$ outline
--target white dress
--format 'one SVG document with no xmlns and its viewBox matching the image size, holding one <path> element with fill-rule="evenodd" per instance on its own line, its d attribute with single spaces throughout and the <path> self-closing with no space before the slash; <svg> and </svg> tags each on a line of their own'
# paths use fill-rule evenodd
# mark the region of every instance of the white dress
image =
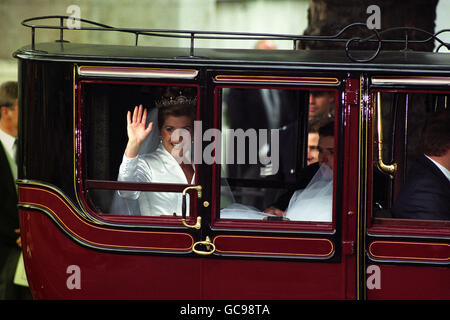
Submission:
<svg viewBox="0 0 450 320">
<path fill-rule="evenodd" d="M 330 222 L 332 221 L 333 185 L 333 171 L 327 165 L 323 164 L 311 180 L 305 189 L 301 189 L 296 191 L 291 198 L 287 209 L 285 212 L 285 217 L 292 221 Z M 220 215 L 221 219 L 243 219 L 262 220 L 267 216 L 272 216 L 272 215 L 262 212 L 255 208 L 237 203 L 234 203 L 229 206 L 221 210 Z"/>
<path fill-rule="evenodd" d="M 288 219 L 295 221 L 332 222 L 333 186 L 333 171 L 327 165 L 323 164 L 314 176 L 305 189 L 297 190 L 291 198 L 285 214 Z"/>
<path fill-rule="evenodd" d="M 148 182 L 161 183 L 188 184 L 185 174 L 176 160 L 165 148 L 161 142 L 157 149 L 153 152 L 149 154 L 139 155 L 134 158 L 129 158 L 124 155 L 119 171 L 118 181 L 134 182 L 141 183 L 150 183 Z M 182 197 L 181 193 L 167 192 L 159 192 L 123 191 L 117 191 L 121 197 L 138 200 L 141 215 L 148 216 L 171 215 L 175 214 L 181 216 Z M 187 215 L 189 215 L 189 195 L 187 197 Z M 195 182 L 195 173 L 192 179 L 191 183 Z"/>
</svg>

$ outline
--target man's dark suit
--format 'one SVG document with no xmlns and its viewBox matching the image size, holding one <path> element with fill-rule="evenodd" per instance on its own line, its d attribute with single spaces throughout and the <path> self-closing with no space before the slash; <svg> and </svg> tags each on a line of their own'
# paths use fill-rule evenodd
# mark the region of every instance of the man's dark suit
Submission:
<svg viewBox="0 0 450 320">
<path fill-rule="evenodd" d="M 267 112 L 261 90 L 255 89 L 230 89 L 229 93 L 225 98 L 227 105 L 227 111 L 226 115 L 227 121 L 231 129 L 241 128 L 245 131 L 252 128 L 258 131 L 258 129 L 271 129 L 270 121 L 271 116 Z M 279 117 L 279 122 L 276 128 L 281 127 L 295 121 L 299 106 L 298 98 L 295 91 L 283 90 L 272 90 L 279 95 L 279 106 L 268 106 L 275 109 Z"/>
<path fill-rule="evenodd" d="M 32 298 L 28 287 L 20 286 L 13 284 L 13 279 L 17 265 L 21 250 L 16 242 L 18 235 L 14 230 L 19 228 L 19 219 L 17 205 L 17 193 L 13 176 L 6 153 L 2 143 L 0 141 L 0 294 L 2 298 L 9 299 L 30 299 Z"/>
<path fill-rule="evenodd" d="M 392 209 L 393 217 L 397 218 L 410 219 L 445 220 L 450 220 L 450 183 L 448 179 L 436 165 L 425 156 L 420 156 L 411 169 L 405 183 L 398 196 Z"/>
<path fill-rule="evenodd" d="M 14 180 L 6 153 L 2 143 L 0 141 L 0 270 L 3 266 L 10 250 L 17 247 L 16 240 L 19 236 L 13 231 L 19 228 L 19 222 L 17 206 L 17 194 Z"/>
<path fill-rule="evenodd" d="M 257 146 L 261 147 L 259 135 L 259 129 L 280 129 L 278 145 L 271 141 L 271 132 L 267 130 L 268 136 L 267 142 L 270 147 L 274 146 L 278 148 L 279 153 L 279 157 L 278 161 L 279 165 L 277 175 L 271 175 L 265 176 L 270 180 L 280 181 L 281 176 L 285 182 L 292 182 L 294 176 L 289 173 L 292 168 L 296 169 L 296 152 L 282 152 L 287 148 L 292 149 L 292 145 L 296 142 L 296 129 L 299 110 L 301 101 L 298 92 L 294 90 L 284 90 L 272 89 L 268 90 L 232 88 L 224 97 L 227 106 L 225 117 L 230 129 L 241 129 L 245 132 L 249 129 L 254 129 L 257 136 Z M 227 163 L 227 178 L 250 179 L 262 179 L 261 170 L 264 166 L 259 163 L 255 164 L 249 164 L 250 157 L 249 154 L 250 146 L 246 144 L 245 160 L 245 164 Z M 272 202 L 275 196 L 272 191 L 267 190 L 259 196 L 253 198 L 247 197 L 245 201 L 246 204 L 257 207 L 263 210 L 265 206 Z M 234 155 L 237 156 L 237 145 L 234 145 Z M 233 141 L 227 141 L 227 145 L 232 145 Z M 273 154 L 272 149 L 269 154 Z"/>
</svg>

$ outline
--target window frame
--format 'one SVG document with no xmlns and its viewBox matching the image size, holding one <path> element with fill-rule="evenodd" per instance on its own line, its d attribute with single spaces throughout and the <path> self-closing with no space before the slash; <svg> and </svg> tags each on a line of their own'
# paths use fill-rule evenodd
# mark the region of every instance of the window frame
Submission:
<svg viewBox="0 0 450 320">
<path fill-rule="evenodd" d="M 338 170 L 334 170 L 333 175 L 333 205 L 332 222 L 286 221 L 256 221 L 240 219 L 218 219 L 216 215 L 220 210 L 220 201 L 221 171 L 220 164 L 214 163 L 213 167 L 212 176 L 213 185 L 211 199 L 211 209 L 209 213 L 211 218 L 211 229 L 216 231 L 227 230 L 266 231 L 280 231 L 298 233 L 312 233 L 335 234 L 340 220 L 340 216 L 342 212 L 342 202 L 336 197 L 337 189 L 342 190 L 343 186 L 342 176 L 338 174 Z M 261 81 L 263 83 L 231 83 L 227 82 L 214 84 L 214 96 L 213 98 L 214 112 L 213 128 L 222 130 L 222 92 L 224 88 L 262 89 L 296 90 L 305 92 L 316 91 L 335 91 L 334 140 L 335 151 L 334 156 L 334 167 L 343 166 L 343 148 L 342 141 L 343 137 L 339 137 L 343 119 L 343 109 L 340 97 L 343 89 L 339 86 L 340 82 L 334 85 L 330 85 L 322 84 L 322 86 L 317 85 L 295 85 L 291 84 L 281 85 L 278 83 L 265 83 Z M 239 82 L 246 76 L 238 76 Z M 314 79 L 321 79 L 319 76 Z"/>
<path fill-rule="evenodd" d="M 196 88 L 197 94 L 197 106 L 195 120 L 199 120 L 201 112 L 201 94 L 200 85 L 197 81 L 189 80 L 159 79 L 150 80 L 148 79 L 117 79 L 101 78 L 91 79 L 81 77 L 77 79 L 76 85 L 77 105 L 74 104 L 74 134 L 75 152 L 74 156 L 75 188 L 75 195 L 78 202 L 84 213 L 95 221 L 110 223 L 116 223 L 128 225 L 155 225 L 185 228 L 181 222 L 182 216 L 151 216 L 115 214 L 110 212 L 96 212 L 90 204 L 92 200 L 89 195 L 89 190 L 97 189 L 100 190 L 129 190 L 171 192 L 182 193 L 185 188 L 198 184 L 199 164 L 194 164 L 196 173 L 194 184 L 148 183 L 123 182 L 115 180 L 105 180 L 87 179 L 87 148 L 83 147 L 88 144 L 88 138 L 86 132 L 86 105 L 83 100 L 84 88 L 85 84 L 108 84 L 112 85 L 161 87 L 166 86 L 187 87 Z M 190 224 L 194 224 L 198 215 L 198 209 L 197 192 L 188 189 L 187 193 L 191 199 L 196 199 L 191 201 L 190 210 L 186 217 L 186 222 Z M 126 125 L 122 128 L 126 131 Z"/>
<path fill-rule="evenodd" d="M 367 232 L 369 236 L 378 236 L 389 235 L 403 237 L 432 237 L 441 238 L 450 236 L 450 221 L 442 220 L 406 219 L 401 219 L 390 217 L 375 217 L 373 207 L 373 177 L 375 166 L 370 163 L 368 166 L 369 181 L 368 185 L 367 220 Z M 423 88 L 411 87 L 393 88 L 373 86 L 369 90 L 370 112 L 374 121 L 369 121 L 369 130 L 371 137 L 368 147 L 368 159 L 371 163 L 376 149 L 373 142 L 378 140 L 375 119 L 376 107 L 374 104 L 374 95 L 379 92 L 386 93 L 420 94 L 450 94 L 449 88 L 432 88 L 428 90 Z"/>
</svg>

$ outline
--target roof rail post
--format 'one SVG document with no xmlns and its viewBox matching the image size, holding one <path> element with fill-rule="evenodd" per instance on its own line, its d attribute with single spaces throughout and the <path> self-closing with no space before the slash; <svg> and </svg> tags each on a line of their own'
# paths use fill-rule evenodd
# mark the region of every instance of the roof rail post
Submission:
<svg viewBox="0 0 450 320">
<path fill-rule="evenodd" d="M 31 49 L 34 50 L 35 50 L 35 27 L 32 26 L 31 28 L 32 30 L 31 29 L 32 38 Z"/>
<path fill-rule="evenodd" d="M 190 40 L 191 38 L 190 47 L 190 57 L 194 57 L 194 34 L 195 33 L 191 32 L 191 35 Z"/>
<path fill-rule="evenodd" d="M 63 42 L 64 41 L 63 38 L 64 21 L 63 23 L 64 19 L 65 18 L 61 16 L 60 19 L 60 42 Z"/>
<path fill-rule="evenodd" d="M 405 46 L 404 51 L 407 51 L 408 49 L 408 30 L 405 30 Z"/>
</svg>

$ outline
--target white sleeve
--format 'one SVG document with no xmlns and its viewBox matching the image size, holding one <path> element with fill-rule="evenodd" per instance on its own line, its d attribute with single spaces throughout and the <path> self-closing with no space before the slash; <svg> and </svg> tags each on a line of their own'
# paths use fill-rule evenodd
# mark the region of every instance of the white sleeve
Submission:
<svg viewBox="0 0 450 320">
<path fill-rule="evenodd" d="M 151 169 L 147 162 L 143 158 L 142 156 L 138 156 L 134 158 L 129 158 L 124 154 L 122 162 L 119 169 L 118 181 L 144 183 L 152 181 Z M 134 199 L 138 198 L 140 194 L 140 191 L 130 191 L 118 190 L 118 194 L 122 197 Z"/>
</svg>

